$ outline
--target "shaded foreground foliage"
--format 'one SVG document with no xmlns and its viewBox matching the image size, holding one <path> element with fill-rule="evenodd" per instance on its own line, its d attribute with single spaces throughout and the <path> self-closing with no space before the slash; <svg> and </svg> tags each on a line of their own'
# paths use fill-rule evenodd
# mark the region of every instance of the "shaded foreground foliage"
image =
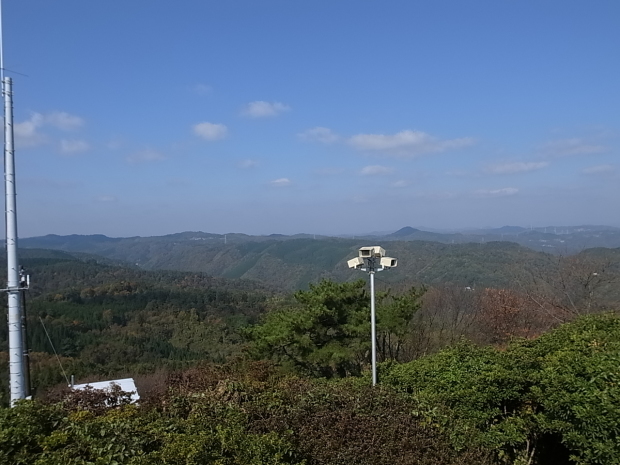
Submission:
<svg viewBox="0 0 620 465">
<path fill-rule="evenodd" d="M 539 463 L 620 464 L 620 326 L 620 317 L 612 315 L 587 316 L 543 335 L 539 339 L 515 341 L 504 351 L 462 343 L 434 355 L 401 365 L 385 366 L 382 375 L 383 382 L 409 393 L 421 403 L 420 414 L 449 432 L 456 447 L 475 442 L 497 452 L 497 457 L 508 463 Z"/>
<path fill-rule="evenodd" d="M 381 364 L 380 389 L 369 390 L 366 377 L 370 361 L 369 297 L 362 282 L 337 283 L 325 280 L 288 298 L 248 283 L 229 281 L 192 273 L 148 272 L 83 261 L 49 257 L 32 264 L 40 279 L 29 300 L 30 319 L 41 317 L 57 344 L 66 367 L 77 375 L 158 372 L 161 385 L 151 387 L 150 401 L 138 407 L 126 405 L 127 395 L 111 393 L 112 398 L 91 392 L 68 396 L 63 403 L 27 404 L 0 412 L 0 463 L 130 463 L 134 464 L 171 463 L 265 464 L 272 463 L 383 463 L 620 464 L 620 319 L 611 315 L 583 317 L 535 340 L 514 340 L 535 337 L 582 313 L 595 313 L 606 308 L 596 298 L 609 285 L 599 264 L 561 261 L 556 278 L 548 274 L 538 287 L 517 289 L 472 288 L 455 285 L 414 288 L 400 294 L 378 292 L 378 354 Z M 60 381 L 53 356 L 39 352 L 32 354 L 34 382 L 39 388 Z M 36 318 L 30 329 L 32 346 L 43 351 L 47 344 Z M 202 364 L 233 359 L 242 364 L 234 368 Z M 241 362 L 245 347 L 253 358 L 270 362 Z M 6 368 L 6 354 L 0 353 L 0 370 Z M 171 370 L 184 370 L 163 381 Z M 0 345 L 6 335 L 0 326 Z"/>
<path fill-rule="evenodd" d="M 13 409 L 0 409 L 0 464 L 8 464 L 252 464 L 524 464 L 620 464 L 620 317 L 613 315 L 586 316 L 532 340 L 516 340 L 502 350 L 461 342 L 436 354 L 407 363 L 386 362 L 380 366 L 380 386 L 371 389 L 367 371 L 361 377 L 340 379 L 310 379 L 288 374 L 269 362 L 240 362 L 236 365 L 206 365 L 170 375 L 140 406 L 126 405 L 127 397 L 124 393 L 110 393 L 116 397 L 111 401 L 89 392 L 70 396 L 61 403 L 26 402 Z M 104 404 L 121 406 L 103 409 Z"/>
<path fill-rule="evenodd" d="M 489 454 L 474 448 L 454 450 L 444 435 L 410 414 L 416 405 L 409 396 L 388 388 L 372 389 L 355 379 L 327 382 L 277 375 L 265 365 L 258 363 L 233 372 L 219 368 L 194 369 L 169 379 L 170 389 L 140 407 L 130 405 L 101 412 L 97 402 L 93 409 L 87 404 L 77 402 L 50 404 L 24 402 L 16 408 L 0 410 L 0 464 L 218 464 L 260 465 L 265 464 L 347 464 L 418 464 L 423 465 L 492 464 Z"/>
</svg>

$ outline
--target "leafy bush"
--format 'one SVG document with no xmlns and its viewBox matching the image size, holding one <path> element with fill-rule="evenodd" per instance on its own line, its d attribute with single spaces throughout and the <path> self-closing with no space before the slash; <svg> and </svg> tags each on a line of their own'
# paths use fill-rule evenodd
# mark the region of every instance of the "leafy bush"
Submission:
<svg viewBox="0 0 620 465">
<path fill-rule="evenodd" d="M 531 463 L 532 459 L 542 463 L 547 454 L 556 454 L 555 463 L 563 463 L 560 454 L 579 464 L 620 464 L 620 375 L 620 318 L 611 315 L 585 317 L 531 341 L 516 341 L 503 351 L 463 343 L 432 356 L 402 365 L 384 367 L 383 381 L 411 394 L 421 402 L 420 415 L 452 432 L 453 442 L 458 448 L 472 440 L 498 452 L 498 457 L 509 463 Z"/>
<path fill-rule="evenodd" d="M 263 363 L 237 371 L 227 367 L 212 367 L 205 370 L 194 368 L 192 372 L 171 378 L 168 392 L 139 406 L 127 405 L 101 412 L 82 409 L 82 404 L 46 405 L 35 402 L 23 402 L 13 409 L 0 410 L 0 465 L 27 464 L 112 464 L 153 465 L 157 464 L 280 465 L 288 464 L 323 465 L 357 464 L 364 465 L 394 464 L 443 465 L 492 465 L 489 454 L 477 449 L 453 450 L 444 434 L 409 414 L 416 406 L 409 396 L 389 388 L 373 389 L 367 386 L 367 380 L 315 381 L 279 374 Z"/>
</svg>

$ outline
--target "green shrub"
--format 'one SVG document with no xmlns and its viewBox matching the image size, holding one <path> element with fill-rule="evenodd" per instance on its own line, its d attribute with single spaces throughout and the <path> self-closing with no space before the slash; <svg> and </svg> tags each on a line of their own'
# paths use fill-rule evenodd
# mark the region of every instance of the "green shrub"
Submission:
<svg viewBox="0 0 620 465">
<path fill-rule="evenodd" d="M 471 440 L 497 451 L 498 457 L 509 463 L 528 463 L 532 460 L 542 461 L 550 451 L 568 456 L 572 462 L 583 464 L 620 464 L 620 372 L 620 318 L 611 315 L 585 317 L 542 336 L 538 340 L 513 342 L 504 352 L 463 343 L 435 355 L 406 364 L 386 366 L 382 379 L 388 384 L 410 393 L 421 405 L 420 415 L 450 431 L 453 442 L 459 448 Z M 563 463 L 556 457 L 556 463 Z"/>
</svg>

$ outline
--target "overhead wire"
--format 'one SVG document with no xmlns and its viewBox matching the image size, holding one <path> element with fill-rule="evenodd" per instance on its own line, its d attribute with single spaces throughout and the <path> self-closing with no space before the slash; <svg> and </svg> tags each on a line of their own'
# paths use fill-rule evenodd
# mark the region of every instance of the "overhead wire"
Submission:
<svg viewBox="0 0 620 465">
<path fill-rule="evenodd" d="M 59 356 L 57 352 L 49 334 L 41 316 L 39 316 L 39 319 L 42 325 L 49 342 L 53 350 L 57 360 L 60 366 L 62 373 L 65 378 L 67 385 L 71 385 L 68 377 L 65 371 Z"/>
</svg>

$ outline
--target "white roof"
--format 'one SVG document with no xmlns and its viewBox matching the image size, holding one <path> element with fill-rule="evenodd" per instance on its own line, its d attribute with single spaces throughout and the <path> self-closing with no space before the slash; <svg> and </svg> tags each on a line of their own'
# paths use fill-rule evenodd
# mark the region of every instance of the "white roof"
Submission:
<svg viewBox="0 0 620 465">
<path fill-rule="evenodd" d="M 127 392 L 132 392 L 131 397 L 131 403 L 137 402 L 140 398 L 133 378 L 127 378 L 123 379 L 105 381 L 81 384 L 77 384 L 72 386 L 73 389 L 84 390 L 88 385 L 94 389 L 104 390 L 108 390 L 112 388 L 112 384 L 119 385 L 122 391 Z"/>
</svg>

